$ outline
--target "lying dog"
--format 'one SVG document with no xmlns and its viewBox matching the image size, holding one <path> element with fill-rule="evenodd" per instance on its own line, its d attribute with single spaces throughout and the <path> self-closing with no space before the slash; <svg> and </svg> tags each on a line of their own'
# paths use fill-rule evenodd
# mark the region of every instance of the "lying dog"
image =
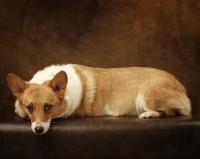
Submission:
<svg viewBox="0 0 200 159">
<path fill-rule="evenodd" d="M 31 120 L 33 133 L 42 134 L 46 133 L 50 125 L 51 119 L 61 117 L 74 117 L 97 116 L 104 116 L 108 115 L 112 116 L 135 115 L 139 115 L 139 119 L 156 118 L 164 116 L 186 115 L 190 115 L 191 111 L 191 105 L 185 88 L 174 76 L 164 71 L 151 68 L 132 67 L 128 68 L 120 68 L 110 69 L 94 68 L 78 65 L 69 64 L 67 65 L 53 65 L 37 72 L 29 82 L 26 82 L 16 75 L 10 73 L 7 78 L 8 84 L 13 93 L 17 98 L 15 105 L 15 111 L 19 116 L 24 117 L 28 116 Z"/>
</svg>

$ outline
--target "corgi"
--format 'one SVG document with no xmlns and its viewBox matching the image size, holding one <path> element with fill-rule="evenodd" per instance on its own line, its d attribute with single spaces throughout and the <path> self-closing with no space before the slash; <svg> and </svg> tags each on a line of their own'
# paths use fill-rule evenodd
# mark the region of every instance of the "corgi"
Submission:
<svg viewBox="0 0 200 159">
<path fill-rule="evenodd" d="M 31 127 L 33 132 L 37 134 L 44 134 L 49 130 L 51 119 L 62 117 L 76 117 L 99 116 L 113 116 L 136 115 L 141 119 L 148 119 L 180 115 L 191 115 L 191 105 L 185 88 L 174 76 L 164 71 L 152 68 L 142 67 L 114 68 L 105 69 L 101 68 L 95 68 L 73 64 L 67 64 L 65 65 L 54 65 L 47 67 L 43 70 L 37 72 L 29 82 L 23 80 L 15 74 L 10 73 L 7 77 L 8 86 L 9 86 L 13 94 L 17 99 L 15 105 L 15 113 L 22 117 L 29 117 L 31 121 Z"/>
</svg>

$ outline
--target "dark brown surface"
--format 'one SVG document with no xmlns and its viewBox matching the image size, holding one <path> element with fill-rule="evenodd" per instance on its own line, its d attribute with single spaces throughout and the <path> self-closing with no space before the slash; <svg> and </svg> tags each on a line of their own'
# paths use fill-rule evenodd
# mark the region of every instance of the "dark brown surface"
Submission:
<svg viewBox="0 0 200 159">
<path fill-rule="evenodd" d="M 43 159 L 50 158 L 62 159 L 70 158 L 74 159 L 81 158 L 88 158 L 97 159 L 108 158 L 112 159 L 114 158 L 118 159 L 125 158 L 136 159 L 140 158 L 173 159 L 181 158 L 182 159 L 199 158 L 200 156 L 199 150 L 200 142 L 200 125 L 198 124 L 200 120 L 198 117 L 177 117 L 147 120 L 141 120 L 134 117 L 103 117 L 87 118 L 65 119 L 59 119 L 55 120 L 56 124 L 44 135 L 35 135 L 30 128 L 30 123 L 26 122 L 26 120 L 19 117 L 13 117 L 12 120 L 4 120 L 0 125 L 0 158 L 8 158 L 13 156 L 16 158 L 28 158 L 32 159 L 39 158 Z M 15 123 L 12 122 L 14 118 Z"/>
<path fill-rule="evenodd" d="M 0 138 L 0 152 L 4 157 L 9 156 L 9 151 L 4 151 L 11 146 L 16 146 L 22 149 L 27 146 L 19 144 L 25 135 L 25 144 L 29 138 L 34 145 L 27 147 L 27 152 L 37 152 L 36 158 L 48 157 L 52 155 L 62 158 L 64 148 L 58 145 L 47 147 L 43 156 L 39 155 L 43 151 L 36 146 L 57 142 L 55 138 L 48 142 L 52 135 L 58 135 L 58 143 L 62 140 L 62 135 L 69 134 L 65 138 L 70 144 L 77 143 L 71 148 L 82 148 L 76 139 L 76 134 L 82 142 L 84 149 L 77 150 L 79 155 L 86 151 L 84 158 L 94 157 L 98 149 L 107 154 L 107 158 L 112 158 L 111 154 L 119 154 L 118 158 L 125 157 L 132 158 L 134 153 L 137 158 L 145 158 L 142 148 L 150 147 L 147 154 L 151 157 L 168 158 L 171 155 L 171 158 L 183 157 L 185 152 L 186 158 L 192 154 L 193 156 L 198 155 L 199 128 L 200 100 L 199 96 L 200 90 L 200 0 L 84 0 L 19 0 L 15 1 L 9 0 L 0 0 L 0 87 L 0 124 L 2 138 Z M 52 132 L 47 135 L 47 137 L 38 139 L 31 131 L 21 118 L 14 116 L 14 109 L 13 107 L 14 99 L 7 85 L 6 80 L 7 74 L 11 72 L 17 74 L 25 80 L 30 80 L 33 74 L 47 65 L 64 63 L 76 63 L 96 67 L 110 67 L 141 66 L 152 67 L 165 70 L 175 75 L 183 84 L 187 90 L 192 103 L 194 116 L 186 121 L 178 122 L 179 118 L 157 120 L 153 122 L 146 122 L 136 130 L 139 121 L 136 117 L 131 118 L 133 126 L 130 130 L 130 118 L 128 121 L 124 118 L 115 120 L 121 128 L 119 132 L 114 131 L 115 124 L 113 125 L 114 120 L 109 119 L 109 123 L 114 132 L 110 132 L 107 128 L 102 127 L 107 121 L 96 119 L 78 119 L 78 123 L 75 122 L 75 126 L 70 128 L 70 122 L 63 120 L 59 121 L 59 125 L 55 126 Z M 67 141 L 60 144 L 65 146 L 70 157 L 77 158 L 75 151 L 68 146 Z M 89 133 L 92 137 L 85 136 L 92 127 L 86 124 L 89 123 L 100 125 L 100 129 L 95 129 Z M 125 147 L 123 152 L 121 147 L 116 145 L 122 142 Z M 162 131 L 164 135 L 165 146 L 162 147 Z M 149 136 L 145 129 L 146 124 L 151 132 Z M 111 137 L 101 134 L 98 136 L 100 130 L 106 134 L 108 133 Z M 136 142 L 133 147 L 134 151 L 130 149 L 131 142 Z M 77 126 L 87 123 L 76 132 Z M 148 142 L 154 142 L 153 138 L 157 138 L 156 145 Z M 19 149 L 12 149 L 13 154 L 17 153 Z M 131 138 L 127 138 L 121 134 L 127 134 Z M 133 136 L 129 135 L 132 131 L 136 132 Z M 22 153 L 18 153 L 18 157 L 23 157 Z M 104 154 L 99 154 L 97 157 L 101 158 Z M 14 134 L 18 132 L 19 138 Z M 102 148 L 109 146 L 107 150 Z M 170 129 L 166 131 L 165 126 Z M 187 142 L 183 142 L 185 137 Z M 116 140 L 121 137 L 122 140 Z M 163 124 L 167 121 L 167 125 Z M 94 152 L 90 154 L 90 150 Z M 19 135 L 19 132 L 24 134 Z M 157 122 L 161 124 L 154 124 Z M 115 140 L 117 144 L 113 143 Z"/>
</svg>

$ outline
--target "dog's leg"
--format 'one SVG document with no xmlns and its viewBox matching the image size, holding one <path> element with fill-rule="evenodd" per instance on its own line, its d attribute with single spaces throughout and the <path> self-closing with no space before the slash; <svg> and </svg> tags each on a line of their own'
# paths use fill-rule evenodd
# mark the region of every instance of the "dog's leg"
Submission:
<svg viewBox="0 0 200 159">
<path fill-rule="evenodd" d="M 155 118 L 159 118 L 161 116 L 159 112 L 155 111 L 147 111 L 149 112 L 145 112 L 141 114 L 138 116 L 140 120 L 141 119 L 146 119 Z"/>
<path fill-rule="evenodd" d="M 139 115 L 139 119 L 147 119 L 156 118 L 170 116 L 176 116 L 176 112 L 174 111 L 147 111 L 149 112 L 145 112 Z"/>
</svg>

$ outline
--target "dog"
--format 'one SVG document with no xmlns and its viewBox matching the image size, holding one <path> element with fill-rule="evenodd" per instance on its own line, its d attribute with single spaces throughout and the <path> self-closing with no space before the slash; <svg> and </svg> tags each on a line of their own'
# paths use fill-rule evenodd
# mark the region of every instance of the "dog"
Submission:
<svg viewBox="0 0 200 159">
<path fill-rule="evenodd" d="M 37 72 L 29 82 L 23 80 L 15 74 L 9 73 L 7 77 L 8 86 L 9 86 L 13 94 L 17 99 L 15 105 L 15 113 L 22 117 L 29 117 L 31 121 L 31 127 L 34 133 L 38 134 L 43 134 L 48 131 L 52 119 L 62 117 L 76 117 L 99 116 L 113 116 L 138 115 L 139 119 L 147 119 L 172 116 L 181 115 L 191 115 L 191 105 L 190 100 L 187 95 L 187 92 L 183 85 L 172 75 L 164 71 L 152 68 L 142 67 L 112 68 L 107 69 L 90 67 L 74 64 L 67 64 L 65 65 L 52 65 L 42 70 Z"/>
</svg>

